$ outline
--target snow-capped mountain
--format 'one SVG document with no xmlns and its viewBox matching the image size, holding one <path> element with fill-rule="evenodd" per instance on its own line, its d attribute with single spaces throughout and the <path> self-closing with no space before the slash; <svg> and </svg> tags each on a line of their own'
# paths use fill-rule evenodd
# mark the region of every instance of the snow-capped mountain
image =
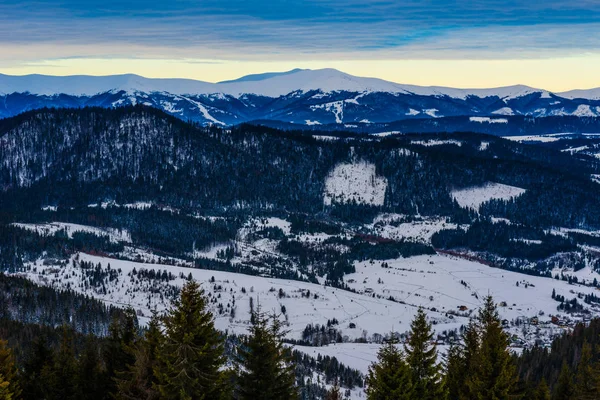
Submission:
<svg viewBox="0 0 600 400">
<path fill-rule="evenodd" d="M 233 125 L 248 121 L 267 120 L 306 125 L 315 125 L 337 123 L 365 123 L 386 122 L 410 119 L 429 119 L 453 116 L 475 116 L 522 115 L 538 117 L 570 115 L 586 117 L 600 116 L 600 89 L 580 90 L 561 93 L 554 93 L 521 85 L 489 89 L 462 89 L 405 85 L 374 78 L 357 77 L 333 69 L 307 70 L 296 69 L 288 72 L 249 75 L 236 80 L 214 83 L 185 79 L 151 79 L 132 74 L 109 76 L 67 76 L 63 77 L 38 75 L 18 76 L 0 75 L 0 117 L 9 117 L 31 109 L 46 107 L 79 107 L 88 106 L 111 107 L 135 104 L 143 104 L 161 109 L 184 120 L 191 120 L 204 124 Z"/>
</svg>

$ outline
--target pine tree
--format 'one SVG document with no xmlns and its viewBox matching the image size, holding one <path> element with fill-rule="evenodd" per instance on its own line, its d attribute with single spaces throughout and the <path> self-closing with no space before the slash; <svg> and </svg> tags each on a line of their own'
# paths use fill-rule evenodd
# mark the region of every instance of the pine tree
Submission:
<svg viewBox="0 0 600 400">
<path fill-rule="evenodd" d="M 559 377 L 554 390 L 553 400 L 571 400 L 573 397 L 575 391 L 573 379 L 573 375 L 566 362 L 563 362 Z"/>
<path fill-rule="evenodd" d="M 581 357 L 577 367 L 575 388 L 574 399 L 579 400 L 588 400 L 597 399 L 600 395 L 598 392 L 598 373 L 592 360 L 592 348 L 588 341 L 584 341 L 581 353 Z"/>
<path fill-rule="evenodd" d="M 371 365 L 366 380 L 366 392 L 368 400 L 409 400 L 413 398 L 412 374 L 408 366 L 403 357 L 402 353 L 397 347 L 391 338 L 386 344 L 382 346 L 377 355 L 378 361 Z"/>
<path fill-rule="evenodd" d="M 3 378 L 3 384 L 5 387 L 4 391 L 7 397 L 10 395 L 12 399 L 18 399 L 21 395 L 21 389 L 18 380 L 14 357 L 12 351 L 8 346 L 8 342 L 0 339 L 0 374 Z"/>
<path fill-rule="evenodd" d="M 126 371 L 120 374 L 117 380 L 117 394 L 115 397 L 119 400 L 156 400 L 160 398 L 159 394 L 156 388 L 158 384 L 154 371 L 157 366 L 157 358 L 159 349 L 163 338 L 160 329 L 158 318 L 154 315 L 149 323 L 143 339 L 137 344 L 134 355 L 135 359 L 134 365 L 129 365 Z"/>
<path fill-rule="evenodd" d="M 503 331 L 496 307 L 491 296 L 487 296 L 483 307 L 479 312 L 478 319 L 481 331 L 480 349 L 475 361 L 475 366 L 467 382 L 470 393 L 478 400 L 502 400 L 509 399 L 516 384 L 517 380 L 515 372 L 516 368 L 513 364 L 508 349 L 508 335 Z"/>
<path fill-rule="evenodd" d="M 298 398 L 298 393 L 295 384 L 295 368 L 291 361 L 289 350 L 283 344 L 282 340 L 286 333 L 282 329 L 282 324 L 276 315 L 268 316 L 261 312 L 260 307 L 257 307 L 249 333 L 248 337 L 238 350 L 237 360 L 239 373 L 238 384 L 236 390 L 237 397 L 242 400 L 284 400 Z"/>
<path fill-rule="evenodd" d="M 550 390 L 545 380 L 546 379 L 542 379 L 540 383 L 538 385 L 534 393 L 534 399 L 532 400 L 551 400 L 551 395 Z"/>
<path fill-rule="evenodd" d="M 160 394 L 160 399 L 197 400 L 219 399 L 227 395 L 225 385 L 225 374 L 221 370 L 225 362 L 223 351 L 223 341 L 214 326 L 213 316 L 207 309 L 207 301 L 198 283 L 188 280 L 181 291 L 180 298 L 175 302 L 174 306 L 163 319 L 164 331 L 164 341 L 158 353 L 158 362 L 155 372 L 158 382 L 156 386 Z"/>
<path fill-rule="evenodd" d="M 425 312 L 420 307 L 416 316 L 412 322 L 409 340 L 405 345 L 406 359 L 408 365 L 411 371 L 413 388 L 413 398 L 421 400 L 436 400 L 443 397 L 443 389 L 441 372 L 441 368 L 437 361 L 437 350 L 435 344 L 432 344 L 433 338 L 433 331 L 431 325 L 427 322 Z"/>
</svg>

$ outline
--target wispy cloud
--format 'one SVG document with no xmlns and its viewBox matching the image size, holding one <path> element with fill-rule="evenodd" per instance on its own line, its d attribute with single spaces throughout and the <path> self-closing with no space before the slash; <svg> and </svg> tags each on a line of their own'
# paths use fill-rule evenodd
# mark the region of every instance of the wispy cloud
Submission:
<svg viewBox="0 0 600 400">
<path fill-rule="evenodd" d="M 544 2 L 518 0 L 410 0 L 406 1 L 370 0 L 306 0 L 269 1 L 213 0 L 131 1 L 102 0 L 83 1 L 67 0 L 39 0 L 0 5 L 0 44 L 3 49 L 0 59 L 31 58 L 41 54 L 20 55 L 19 48 L 35 48 L 42 52 L 54 52 L 54 57 L 90 56 L 101 57 L 155 57 L 201 59 L 242 60 L 261 58 L 286 59 L 309 57 L 317 59 L 334 55 L 339 58 L 366 57 L 404 59 L 432 58 L 439 59 L 465 58 L 532 58 L 555 54 L 566 55 L 597 51 L 600 47 L 600 0 L 586 0 L 575 2 L 548 0 Z"/>
</svg>

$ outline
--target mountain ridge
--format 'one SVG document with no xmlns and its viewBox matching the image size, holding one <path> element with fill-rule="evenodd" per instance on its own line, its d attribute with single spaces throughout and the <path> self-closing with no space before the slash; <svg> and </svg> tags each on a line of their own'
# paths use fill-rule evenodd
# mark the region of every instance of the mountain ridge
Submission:
<svg viewBox="0 0 600 400">
<path fill-rule="evenodd" d="M 600 117 L 600 89 L 566 92 L 566 97 L 541 89 L 518 85 L 489 89 L 461 89 L 432 86 L 405 85 L 374 78 L 357 77 L 330 68 L 315 70 L 294 70 L 285 72 L 250 75 L 231 81 L 213 83 L 187 79 L 146 78 L 135 74 L 104 76 L 77 75 L 64 77 L 40 75 L 13 76 L 0 74 L 0 117 L 10 117 L 28 110 L 46 107 L 54 108 L 96 106 L 108 108 L 130 105 L 141 104 L 161 109 L 183 120 L 190 120 L 207 125 L 215 124 L 226 126 L 257 120 L 267 120 L 306 125 L 318 125 L 352 123 L 381 123 L 418 118 L 433 118 L 460 116 L 486 117 L 520 115 L 536 117 L 571 115 L 581 117 Z"/>
</svg>

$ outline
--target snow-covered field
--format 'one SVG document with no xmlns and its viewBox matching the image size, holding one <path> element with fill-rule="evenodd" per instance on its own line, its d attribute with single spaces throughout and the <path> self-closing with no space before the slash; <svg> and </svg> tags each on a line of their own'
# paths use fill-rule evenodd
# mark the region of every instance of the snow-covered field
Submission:
<svg viewBox="0 0 600 400">
<path fill-rule="evenodd" d="M 338 329 L 351 340 L 365 336 L 369 338 L 376 333 L 383 335 L 392 331 L 403 333 L 408 330 L 418 306 L 425 307 L 437 333 L 455 329 L 466 323 L 468 316 L 474 315 L 484 296 L 489 293 L 499 302 L 506 302 L 507 306 L 499 308 L 501 316 L 509 320 L 520 318 L 527 319 L 543 314 L 539 321 L 557 313 L 557 303 L 551 299 L 552 289 L 570 299 L 579 294 L 595 293 L 594 288 L 569 284 L 565 281 L 525 275 L 489 267 L 482 264 L 441 255 L 421 256 L 404 259 L 356 263 L 356 272 L 345 276 L 344 281 L 354 292 L 303 282 L 224 272 L 119 260 L 79 253 L 65 267 L 45 265 L 41 260 L 32 265 L 26 277 L 41 284 L 62 288 L 68 287 L 117 305 L 131 305 L 143 316 L 149 316 L 152 309 L 162 310 L 169 306 L 170 301 L 165 294 L 182 285 L 189 274 L 212 296 L 217 328 L 242 333 L 247 330 L 250 313 L 250 297 L 256 306 L 259 302 L 264 310 L 280 313 L 284 305 L 291 337 L 298 339 L 307 324 L 324 324 L 335 317 L 339 322 Z M 90 262 L 106 270 L 109 263 L 113 271 L 119 271 L 117 280 L 95 288 L 83 287 L 86 272 L 78 266 L 81 261 Z M 170 281 L 149 281 L 129 274 L 134 270 L 168 271 L 176 278 Z"/>
<path fill-rule="evenodd" d="M 450 192 L 452 196 L 462 208 L 470 208 L 476 210 L 484 203 L 493 199 L 499 199 L 508 200 L 514 197 L 517 197 L 525 193 L 525 189 L 493 182 L 489 182 L 483 186 L 461 189 Z"/>
<path fill-rule="evenodd" d="M 408 239 L 426 243 L 430 243 L 432 235 L 444 229 L 456 229 L 457 225 L 449 222 L 445 218 L 425 217 L 407 222 L 403 222 L 399 223 L 394 221 L 404 221 L 405 216 L 398 214 L 381 214 L 374 219 L 373 224 L 367 225 L 368 228 L 372 229 L 374 234 L 381 237 L 397 240 Z"/>
<path fill-rule="evenodd" d="M 121 230 L 110 228 L 105 229 L 83 225 L 60 222 L 50 222 L 52 223 L 38 224 L 15 223 L 14 226 L 36 232 L 43 235 L 53 235 L 60 231 L 65 231 L 69 238 L 71 238 L 75 232 L 82 232 L 94 234 L 100 236 L 108 236 L 112 242 L 131 242 L 130 234 L 125 230 Z"/>
<path fill-rule="evenodd" d="M 324 204 L 329 205 L 333 202 L 349 202 L 356 201 L 356 203 L 380 206 L 384 204 L 385 194 L 387 186 L 387 178 L 377 175 L 375 165 L 362 161 L 351 164 L 347 163 L 338 165 L 330 172 L 325 181 L 324 200 Z"/>
<path fill-rule="evenodd" d="M 502 123 L 507 124 L 509 121 L 505 118 L 499 118 L 479 117 L 471 117 L 468 119 L 472 122 L 487 123 Z"/>
<path fill-rule="evenodd" d="M 505 139 L 513 141 L 522 142 L 555 142 L 561 140 L 560 136 L 567 135 L 562 133 L 558 133 L 558 134 L 536 135 L 509 136 L 503 137 Z"/>
<path fill-rule="evenodd" d="M 339 328 L 350 340 L 364 336 L 363 330 L 370 336 L 374 333 L 384 334 L 393 330 L 399 332 L 406 331 L 417 310 L 415 307 L 367 295 L 309 283 L 223 272 L 119 260 L 80 253 L 64 267 L 45 265 L 39 260 L 25 276 L 35 282 L 60 288 L 70 287 L 74 290 L 91 295 L 112 304 L 133 306 L 141 316 L 149 316 L 152 310 L 164 310 L 170 303 L 162 294 L 168 292 L 168 287 L 180 287 L 190 273 L 215 299 L 216 326 L 223 330 L 227 329 L 239 333 L 246 332 L 250 315 L 250 297 L 266 311 L 281 312 L 281 306 L 285 306 L 291 337 L 298 338 L 307 324 L 324 324 L 329 319 L 337 318 L 340 323 Z M 84 271 L 76 265 L 81 261 L 91 262 L 105 270 L 109 263 L 112 270 L 120 271 L 118 280 L 105 285 L 103 289 L 82 288 L 81 284 L 84 280 Z M 177 278 L 169 282 L 153 282 L 128 276 L 134 270 L 168 271 Z M 456 328 L 466 321 L 459 318 L 452 319 L 439 312 L 431 312 L 430 317 L 434 320 L 439 331 Z M 219 303 L 223 308 L 223 314 L 218 313 Z M 350 323 L 356 324 L 356 328 L 350 328 Z M 280 296 L 280 288 L 284 295 Z M 214 282 L 209 282 L 214 276 Z"/>
<path fill-rule="evenodd" d="M 463 143 L 461 141 L 450 139 L 452 140 L 446 140 L 428 139 L 430 140 L 411 141 L 411 144 L 421 145 L 426 147 L 442 145 L 449 144 L 455 145 L 461 147 Z"/>
</svg>

